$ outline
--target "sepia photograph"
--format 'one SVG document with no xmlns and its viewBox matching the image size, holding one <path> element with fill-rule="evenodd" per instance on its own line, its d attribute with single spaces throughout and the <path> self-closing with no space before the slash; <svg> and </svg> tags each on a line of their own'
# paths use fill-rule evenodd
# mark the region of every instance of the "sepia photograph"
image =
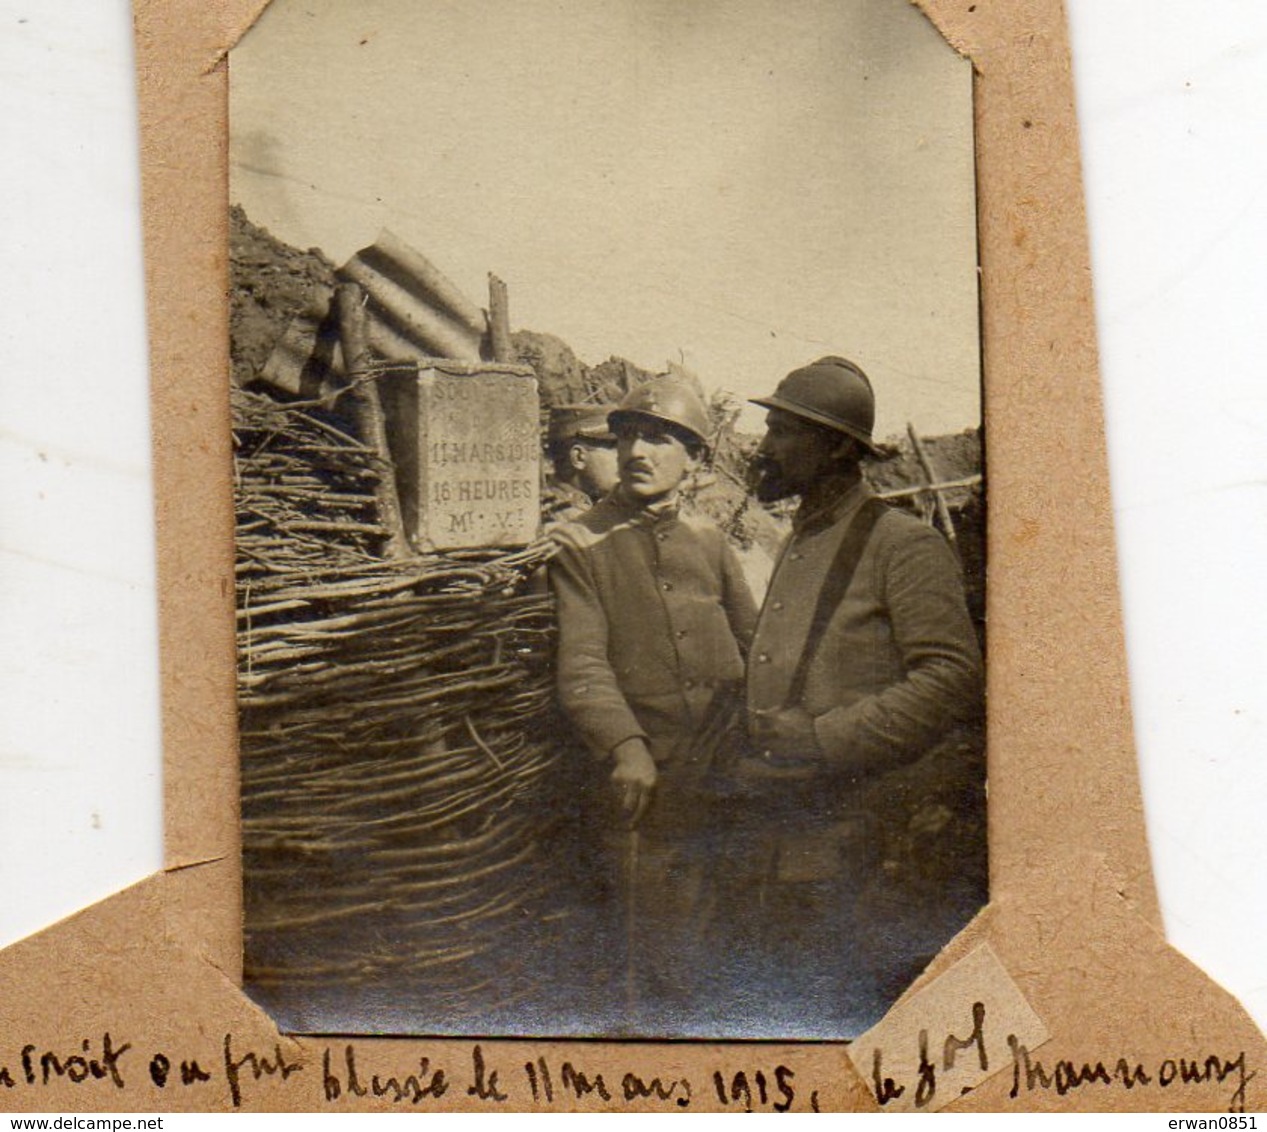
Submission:
<svg viewBox="0 0 1267 1132">
<path fill-rule="evenodd" d="M 11 166 L 10 364 L 5 373 L 0 603 L 9 640 L 0 763 L 6 790 L 0 1096 L 13 1113 L 319 1112 L 1171 1112 L 1246 1124 L 1267 1079 L 1255 886 L 1263 621 L 1252 578 L 1265 526 L 1253 301 L 1267 285 L 1256 156 L 1267 11 L 1224 0 L 1195 15 L 1172 4 L 862 2 L 709 4 L 367 4 L 351 15 L 314 0 L 72 0 L 14 7 L 1 45 L 22 159 Z"/>
<path fill-rule="evenodd" d="M 274 0 L 230 54 L 230 312 L 245 991 L 288 1033 L 735 1039 L 851 1039 L 870 1029 L 988 900 L 985 725 L 986 532 L 972 67 L 909 0 L 725 4 L 626 0 L 571 5 Z"/>
</svg>

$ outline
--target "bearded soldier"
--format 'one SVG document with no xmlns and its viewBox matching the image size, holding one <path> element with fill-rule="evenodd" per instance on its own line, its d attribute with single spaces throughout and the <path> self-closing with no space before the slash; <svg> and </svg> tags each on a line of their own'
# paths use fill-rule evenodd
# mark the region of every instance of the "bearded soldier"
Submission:
<svg viewBox="0 0 1267 1132">
<path fill-rule="evenodd" d="M 841 357 L 826 357 L 789 374 L 771 395 L 753 402 L 767 409 L 766 432 L 757 453 L 757 497 L 765 502 L 799 496 L 792 531 L 776 563 L 755 634 L 748 668 L 747 697 L 753 752 L 742 769 L 751 784 L 747 872 L 754 888 L 762 950 L 770 969 L 804 993 L 838 997 L 843 981 L 866 975 L 879 1010 L 946 940 L 931 938 L 955 914 L 942 905 L 893 913 L 893 904 L 918 898 L 888 891 L 902 869 L 885 842 L 909 815 L 900 805 L 925 783 L 947 778 L 947 761 L 963 757 L 962 730 L 982 716 L 983 668 L 957 559 L 940 533 L 877 499 L 861 475 L 861 458 L 873 452 L 874 394 L 861 368 Z M 983 795 L 983 763 L 977 757 L 975 782 L 954 789 Z M 864 925 L 857 922 L 864 913 L 884 921 Z"/>
</svg>

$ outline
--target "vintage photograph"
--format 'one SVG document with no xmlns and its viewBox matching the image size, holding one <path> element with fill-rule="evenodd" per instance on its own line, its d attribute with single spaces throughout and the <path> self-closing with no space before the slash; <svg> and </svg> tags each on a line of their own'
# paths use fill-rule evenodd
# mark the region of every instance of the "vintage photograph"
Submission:
<svg viewBox="0 0 1267 1132">
<path fill-rule="evenodd" d="M 971 69 L 910 0 L 540 3 L 274 0 L 229 56 L 231 331 L 245 991 L 286 1031 L 303 1033 L 846 1040 L 871 1027 L 987 900 L 985 701 L 986 529 Z"/>
</svg>

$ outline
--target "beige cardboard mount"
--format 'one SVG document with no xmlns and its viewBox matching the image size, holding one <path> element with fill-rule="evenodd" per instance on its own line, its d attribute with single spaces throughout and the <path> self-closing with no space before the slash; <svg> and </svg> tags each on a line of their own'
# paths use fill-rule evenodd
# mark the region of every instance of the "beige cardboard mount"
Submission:
<svg viewBox="0 0 1267 1132">
<path fill-rule="evenodd" d="M 1104 446 L 1089 267 L 1066 28 L 1060 0 L 923 0 L 922 7 L 975 69 L 990 522 L 989 703 L 991 906 L 956 939 L 878 1031 L 853 1045 L 631 1043 L 284 1038 L 238 988 L 240 954 L 232 530 L 227 397 L 226 51 L 259 12 L 260 0 L 136 0 L 158 525 L 166 803 L 166 871 L 0 953 L 0 1108 L 33 1110 L 666 1109 L 867 1108 L 1253 1110 L 1267 1099 L 1267 1044 L 1235 1001 L 1164 942 L 1150 870 L 1130 723 Z"/>
</svg>

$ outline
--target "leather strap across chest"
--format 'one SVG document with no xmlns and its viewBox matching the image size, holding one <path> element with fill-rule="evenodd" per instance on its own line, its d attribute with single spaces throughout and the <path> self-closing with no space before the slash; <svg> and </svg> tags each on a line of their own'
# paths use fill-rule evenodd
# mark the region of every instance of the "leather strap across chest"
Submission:
<svg viewBox="0 0 1267 1132">
<path fill-rule="evenodd" d="M 809 669 L 827 626 L 840 604 L 852 580 L 876 524 L 889 507 L 879 499 L 872 496 L 863 503 L 842 538 L 817 598 L 812 618 L 798 664 L 789 686 L 786 706 L 791 707 L 798 705 L 802 697 Z"/>
</svg>

